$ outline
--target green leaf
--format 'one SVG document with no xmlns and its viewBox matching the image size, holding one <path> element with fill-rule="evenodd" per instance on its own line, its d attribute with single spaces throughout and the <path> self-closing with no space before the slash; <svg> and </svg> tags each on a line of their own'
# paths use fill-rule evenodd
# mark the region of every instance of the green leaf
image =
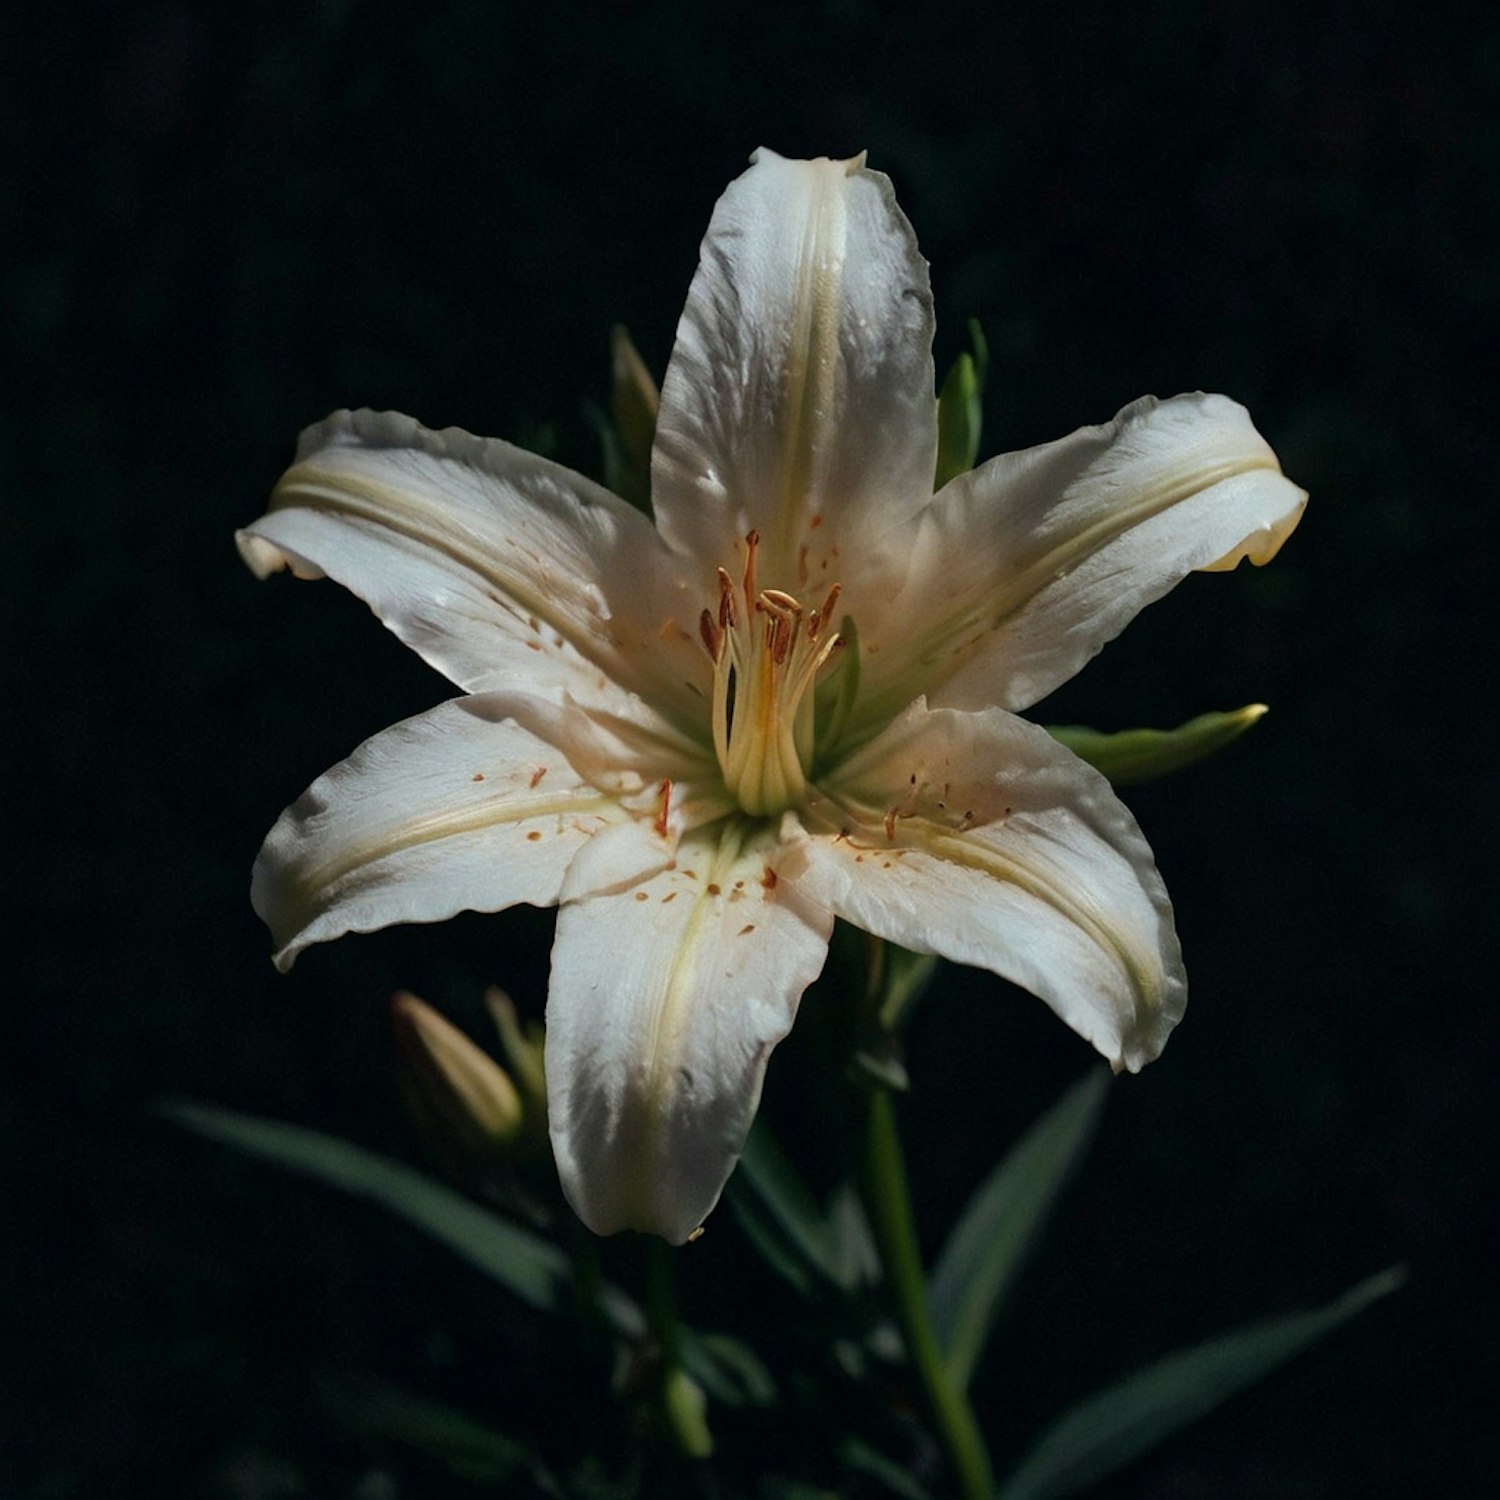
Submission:
<svg viewBox="0 0 1500 1500">
<path fill-rule="evenodd" d="M 907 1468 L 858 1438 L 850 1436 L 841 1443 L 837 1455 L 845 1465 L 878 1481 L 902 1500 L 930 1500 L 929 1492 L 911 1475 Z"/>
<path fill-rule="evenodd" d="M 1405 1270 L 1397 1266 L 1373 1276 L 1321 1308 L 1257 1323 L 1172 1355 L 1086 1400 L 1047 1429 L 1000 1491 L 997 1500 L 1062 1500 L 1100 1482 L 1235 1394 L 1242 1391 L 1403 1283 Z"/>
<path fill-rule="evenodd" d="M 907 1093 L 910 1088 L 910 1079 L 904 1063 L 896 1052 L 894 1043 L 886 1037 L 877 1049 L 861 1048 L 855 1050 L 850 1058 L 849 1073 L 855 1081 L 868 1087 L 876 1087 L 897 1093 Z"/>
<path fill-rule="evenodd" d="M 680 1356 L 683 1367 L 712 1399 L 729 1406 L 767 1406 L 774 1401 L 777 1391 L 775 1380 L 760 1357 L 745 1343 L 728 1335 L 696 1332 L 684 1325 L 679 1325 Z"/>
<path fill-rule="evenodd" d="M 763 1475 L 760 1480 L 758 1493 L 762 1500 L 842 1500 L 837 1492 L 802 1480 L 773 1475 Z"/>
<path fill-rule="evenodd" d="M 974 352 L 961 354 L 950 369 L 943 383 L 938 402 L 938 447 L 934 487 L 939 490 L 952 478 L 973 468 L 978 454 L 982 425 L 982 393 L 986 375 L 988 358 L 987 345 L 978 321 L 971 319 L 968 325 Z"/>
<path fill-rule="evenodd" d="M 879 1019 L 881 1030 L 889 1035 L 893 1035 L 918 1001 L 926 994 L 938 969 L 940 961 L 936 956 L 914 953 L 890 942 L 881 942 L 880 948 L 882 971 L 879 976 Z M 904 1080 L 899 1086 L 902 1090 L 907 1086 Z"/>
<path fill-rule="evenodd" d="M 948 1374 L 956 1387 L 965 1390 L 999 1311 L 1028 1254 L 1042 1232 L 1061 1191 L 1090 1140 L 1108 1088 L 1109 1076 L 1102 1068 L 1091 1071 L 1036 1122 L 976 1190 L 948 1238 L 929 1281 L 928 1294 L 934 1329 Z"/>
<path fill-rule="evenodd" d="M 375 1201 L 427 1233 L 535 1309 L 553 1310 L 566 1302 L 570 1283 L 569 1264 L 561 1249 L 486 1210 L 415 1169 L 354 1144 L 306 1128 L 185 1101 L 167 1101 L 157 1106 L 159 1112 L 182 1126 L 241 1151 L 298 1171 L 352 1194 Z"/>
<path fill-rule="evenodd" d="M 1109 778 L 1116 785 L 1128 785 L 1147 781 L 1184 767 L 1226 747 L 1257 722 L 1268 711 L 1265 705 L 1253 704 L 1232 712 L 1211 712 L 1198 716 L 1173 730 L 1140 729 L 1108 733 L 1081 726 L 1047 726 L 1052 736 Z"/>
<path fill-rule="evenodd" d="M 856 1185 L 846 1180 L 835 1188 L 829 1199 L 825 1220 L 833 1265 L 839 1285 L 851 1289 L 877 1286 L 882 1275 L 879 1254 L 870 1224 Z"/>
<path fill-rule="evenodd" d="M 804 1295 L 810 1295 L 820 1281 L 840 1286 L 839 1268 L 818 1203 L 794 1167 L 778 1147 L 767 1126 L 758 1118 L 752 1127 L 727 1196 L 736 1219 L 766 1261 Z"/>
<path fill-rule="evenodd" d="M 490 1428 L 465 1413 L 424 1396 L 362 1375 L 320 1372 L 314 1377 L 318 1393 L 331 1418 L 348 1432 L 385 1441 L 394 1441 L 440 1458 L 456 1474 L 473 1483 L 496 1485 L 511 1479 L 524 1469 L 545 1493 L 560 1493 L 533 1450 L 519 1441 Z"/>
</svg>

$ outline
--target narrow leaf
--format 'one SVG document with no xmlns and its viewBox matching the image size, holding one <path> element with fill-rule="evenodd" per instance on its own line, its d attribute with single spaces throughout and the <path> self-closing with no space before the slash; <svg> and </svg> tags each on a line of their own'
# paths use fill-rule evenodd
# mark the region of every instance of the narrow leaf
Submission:
<svg viewBox="0 0 1500 1500">
<path fill-rule="evenodd" d="M 173 1100 L 158 1105 L 159 1112 L 188 1129 L 253 1156 L 278 1163 L 387 1208 L 437 1240 L 535 1309 L 554 1310 L 565 1299 L 569 1282 L 568 1260 L 557 1247 L 484 1209 L 417 1170 L 349 1142 L 296 1125 L 245 1115 L 213 1106 Z"/>
<path fill-rule="evenodd" d="M 385 1441 L 394 1441 L 440 1458 L 457 1474 L 471 1482 L 493 1485 L 508 1481 L 524 1470 L 549 1493 L 556 1493 L 534 1451 L 522 1443 L 487 1426 L 463 1412 L 419 1394 L 362 1375 L 318 1372 L 315 1377 L 318 1394 L 333 1420 L 348 1432 Z"/>
<path fill-rule="evenodd" d="M 819 1281 L 841 1285 L 839 1269 L 821 1211 L 811 1191 L 777 1145 L 764 1123 L 758 1119 L 752 1128 L 735 1174 L 730 1181 L 729 1203 L 738 1221 L 766 1260 L 801 1292 L 808 1295 Z"/>
<path fill-rule="evenodd" d="M 696 1332 L 682 1324 L 679 1328 L 680 1352 L 683 1368 L 713 1400 L 729 1406 L 767 1406 L 774 1401 L 777 1391 L 775 1380 L 760 1357 L 745 1343 L 728 1335 Z"/>
<path fill-rule="evenodd" d="M 929 1304 L 935 1332 L 949 1376 L 958 1389 L 965 1389 L 1009 1289 L 1046 1223 L 1060 1193 L 1092 1135 L 1108 1087 L 1109 1075 L 1101 1069 L 1090 1072 L 1032 1126 L 974 1193 L 946 1243 L 929 1281 Z"/>
<path fill-rule="evenodd" d="M 1047 726 L 1053 737 L 1108 777 L 1116 786 L 1141 783 L 1184 767 L 1226 747 L 1257 722 L 1267 712 L 1266 705 L 1252 704 L 1232 712 L 1212 712 L 1201 715 L 1172 730 L 1139 729 L 1108 733 L 1081 726 Z"/>
<path fill-rule="evenodd" d="M 928 991 L 939 967 L 939 960 L 933 955 L 914 953 L 895 944 L 881 941 L 879 947 L 881 968 L 878 978 L 880 999 L 879 1016 L 881 1029 L 889 1036 L 894 1034 L 915 1005 Z M 900 1086 L 903 1090 L 908 1085 L 903 1081 Z"/>
<path fill-rule="evenodd" d="M 851 1180 L 836 1187 L 829 1199 L 826 1220 L 831 1256 L 839 1284 L 849 1289 L 877 1286 L 881 1276 L 881 1263 L 871 1227 L 857 1188 Z"/>
<path fill-rule="evenodd" d="M 839 1445 L 838 1456 L 845 1465 L 879 1482 L 889 1491 L 903 1500 L 930 1500 L 930 1494 L 903 1465 L 889 1458 L 861 1439 L 850 1436 Z"/>
<path fill-rule="evenodd" d="M 1000 1491 L 997 1500 L 1060 1500 L 1097 1484 L 1235 1394 L 1242 1391 L 1403 1283 L 1405 1270 L 1397 1266 L 1371 1277 L 1321 1308 L 1257 1323 L 1172 1355 L 1086 1400 L 1047 1429 Z"/>
</svg>

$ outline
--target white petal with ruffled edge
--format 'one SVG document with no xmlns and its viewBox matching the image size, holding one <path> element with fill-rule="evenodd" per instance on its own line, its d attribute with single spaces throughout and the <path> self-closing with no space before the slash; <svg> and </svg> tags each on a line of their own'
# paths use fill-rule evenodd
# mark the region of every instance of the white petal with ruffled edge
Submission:
<svg viewBox="0 0 1500 1500">
<path fill-rule="evenodd" d="M 700 598 L 684 591 L 683 572 L 644 517 L 606 490 L 565 468 L 502 442 L 451 429 L 436 433 L 397 413 L 339 412 L 303 433 L 296 462 L 277 485 L 268 513 L 236 537 L 245 560 L 261 576 L 286 566 L 301 576 L 329 575 L 366 601 L 389 628 L 458 686 L 475 693 L 509 685 L 552 696 L 565 689 L 588 704 L 612 699 L 611 684 L 646 694 L 658 707 L 692 719 L 707 675 L 695 632 Z"/>
<path fill-rule="evenodd" d="M 318 780 L 282 815 L 262 846 L 252 878 L 252 902 L 276 939 L 276 965 L 285 971 L 307 945 L 403 922 L 436 922 L 466 910 L 492 912 L 520 903 L 553 905 L 574 855 L 600 830 L 628 816 L 615 799 L 582 782 L 562 754 L 513 722 L 495 718 L 495 706 L 483 696 L 453 700 L 377 734 Z"/>
<path fill-rule="evenodd" d="M 936 446 L 936 414 L 931 346 L 934 319 L 926 264 L 885 175 L 865 170 L 862 161 L 789 161 L 763 148 L 715 206 L 662 389 L 653 463 L 653 502 L 660 530 L 672 545 L 712 567 L 726 563 L 750 529 L 761 536 L 762 582 L 794 593 L 839 551 L 911 514 L 931 495 Z"/>
<path fill-rule="evenodd" d="M 878 632 L 861 627 L 865 647 L 859 722 L 873 727 L 923 691 L 935 706 L 1025 708 L 1071 677 L 1142 609 L 1194 570 L 1226 567 L 1243 556 L 1264 564 L 1299 521 L 1307 496 L 1283 476 L 1274 453 L 1239 405 L 1222 396 L 1197 394 L 1134 402 L 1107 425 L 1085 428 L 1060 441 L 1001 456 L 950 482 L 921 516 L 850 572 L 844 597 L 852 610 L 868 592 L 893 589 Z"/>
<path fill-rule="evenodd" d="M 564 1192 L 583 1221 L 600 1234 L 635 1227 L 681 1244 L 712 1210 L 742 1148 L 756 1108 L 769 1052 L 792 1026 L 801 994 L 822 968 L 833 917 L 777 882 L 768 865 L 768 840 L 741 849 L 728 823 L 685 839 L 674 849 L 642 822 L 606 830 L 590 844 L 570 870 L 558 919 L 547 1020 L 546 1069 L 552 1142 Z"/>
<path fill-rule="evenodd" d="M 1145 838 L 1106 780 L 1037 727 L 998 709 L 972 713 L 916 705 L 856 755 L 821 787 L 827 796 L 797 815 L 788 815 L 788 852 L 779 869 L 800 892 L 865 930 L 912 949 L 991 970 L 1037 994 L 1116 1066 L 1135 1071 L 1158 1054 L 1185 1007 L 1185 980 L 1169 902 Z"/>
</svg>

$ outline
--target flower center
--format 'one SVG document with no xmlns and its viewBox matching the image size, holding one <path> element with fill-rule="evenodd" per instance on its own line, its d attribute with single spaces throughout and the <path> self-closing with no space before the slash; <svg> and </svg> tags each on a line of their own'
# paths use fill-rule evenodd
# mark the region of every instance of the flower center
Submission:
<svg viewBox="0 0 1500 1500">
<path fill-rule="evenodd" d="M 807 611 L 795 597 L 774 588 L 759 588 L 756 577 L 757 532 L 747 534 L 746 561 L 738 587 L 723 568 L 718 569 L 719 597 L 716 610 L 703 609 L 699 631 L 714 666 L 712 727 L 715 749 L 728 791 L 751 816 L 773 816 L 799 803 L 805 794 L 814 748 L 815 682 L 822 669 L 845 647 L 844 636 L 828 628 L 842 588 L 835 583 L 821 607 Z"/>
</svg>

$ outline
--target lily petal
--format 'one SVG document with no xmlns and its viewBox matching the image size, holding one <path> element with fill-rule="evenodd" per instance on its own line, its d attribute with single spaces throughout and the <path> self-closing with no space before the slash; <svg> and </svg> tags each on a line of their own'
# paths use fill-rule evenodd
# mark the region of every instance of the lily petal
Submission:
<svg viewBox="0 0 1500 1500">
<path fill-rule="evenodd" d="M 450 701 L 374 736 L 318 780 L 280 818 L 263 845 L 252 878 L 252 904 L 274 933 L 277 967 L 285 971 L 307 945 L 402 922 L 434 922 L 467 910 L 494 912 L 518 903 L 554 904 L 574 855 L 599 830 L 628 816 L 615 799 L 584 783 L 560 752 L 504 717 L 493 701 L 481 696 Z"/>
<path fill-rule="evenodd" d="M 653 464 L 653 491 L 658 524 L 671 544 L 710 566 L 724 564 L 752 528 L 761 536 L 762 582 L 795 592 L 856 530 L 863 537 L 912 513 L 930 497 L 937 433 L 932 357 L 933 313 L 926 263 L 886 176 L 864 169 L 864 159 L 790 161 L 762 148 L 719 200 L 710 224 L 662 389 Z"/>
<path fill-rule="evenodd" d="M 279 482 L 268 513 L 236 536 L 243 558 L 260 577 L 286 566 L 302 577 L 331 576 L 367 602 L 387 626 L 455 684 L 473 693 L 513 684 L 551 695 L 565 688 L 585 702 L 607 701 L 614 683 L 694 714 L 691 682 L 706 675 L 694 632 L 701 600 L 682 591 L 675 564 L 649 522 L 617 497 L 574 472 L 498 440 L 481 439 L 455 428 L 436 433 L 399 414 L 343 411 L 302 433 L 296 461 Z M 675 612 L 686 624 L 662 629 Z"/>
<path fill-rule="evenodd" d="M 1299 521 L 1307 495 L 1283 476 L 1274 452 L 1253 426 L 1244 408 L 1222 396 L 1198 393 L 1161 401 L 1144 397 L 1103 426 L 1085 428 L 1057 442 L 999 457 L 952 481 L 908 528 L 904 544 L 887 539 L 908 581 L 886 620 L 897 629 L 884 650 L 865 659 L 858 716 L 867 725 L 880 721 L 922 691 L 936 705 L 1024 709 L 1070 678 L 1145 606 L 1168 591 L 1190 571 L 1228 567 L 1243 557 L 1268 562 Z"/>
<path fill-rule="evenodd" d="M 780 870 L 808 899 L 830 906 L 836 915 L 903 946 L 991 970 L 1032 991 L 1118 1067 L 1136 1071 L 1158 1054 L 1185 1007 L 1185 979 L 1168 899 L 1145 838 L 1104 777 L 1055 742 L 1044 730 L 1002 711 L 962 712 L 916 705 L 850 759 L 803 817 L 805 832 Z"/>
<path fill-rule="evenodd" d="M 591 843 L 570 871 L 558 920 L 547 1014 L 546 1069 L 552 1142 L 564 1192 L 583 1221 L 601 1235 L 632 1227 L 683 1243 L 713 1208 L 742 1148 L 757 1106 L 769 1052 L 792 1026 L 801 995 L 822 968 L 832 923 L 829 912 L 809 904 L 769 873 L 767 840 L 741 847 L 734 822 L 726 821 L 671 848 L 642 822 L 608 829 Z"/>
</svg>

